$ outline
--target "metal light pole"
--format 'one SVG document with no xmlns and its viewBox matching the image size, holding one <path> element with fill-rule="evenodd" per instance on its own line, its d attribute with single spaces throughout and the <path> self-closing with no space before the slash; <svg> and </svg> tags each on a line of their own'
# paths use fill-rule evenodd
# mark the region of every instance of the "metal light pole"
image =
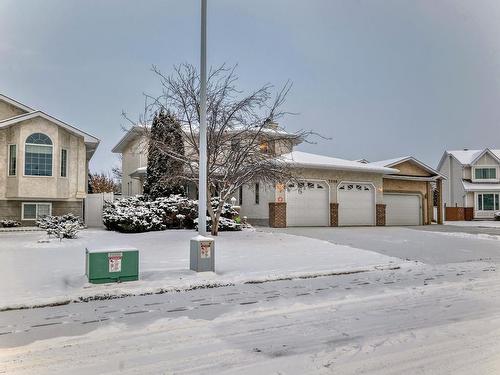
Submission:
<svg viewBox="0 0 500 375">
<path fill-rule="evenodd" d="M 206 112 L 207 88 L 206 78 L 207 74 L 206 69 L 206 46 L 207 24 L 207 0 L 201 0 L 201 34 L 200 79 L 200 115 L 199 138 L 199 188 L 198 223 L 198 233 L 203 236 L 206 235 L 206 221 L 207 199 L 207 135 Z"/>
<path fill-rule="evenodd" d="M 199 136 L 199 178 L 198 211 L 198 236 L 190 240 L 190 269 L 198 272 L 209 271 L 215 272 L 215 243 L 213 239 L 206 237 L 207 186 L 207 132 L 206 113 L 207 91 L 206 47 L 207 23 L 207 0 L 201 0 L 201 35 L 200 78 L 200 113 Z"/>
</svg>

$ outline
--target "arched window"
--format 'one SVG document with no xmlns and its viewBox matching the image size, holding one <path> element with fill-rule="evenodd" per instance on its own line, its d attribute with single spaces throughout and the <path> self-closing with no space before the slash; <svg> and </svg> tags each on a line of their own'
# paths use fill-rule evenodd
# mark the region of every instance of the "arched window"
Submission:
<svg viewBox="0 0 500 375">
<path fill-rule="evenodd" d="M 51 139 L 47 135 L 40 133 L 33 133 L 26 139 L 25 148 L 25 176 L 52 176 L 52 162 L 53 148 Z"/>
</svg>

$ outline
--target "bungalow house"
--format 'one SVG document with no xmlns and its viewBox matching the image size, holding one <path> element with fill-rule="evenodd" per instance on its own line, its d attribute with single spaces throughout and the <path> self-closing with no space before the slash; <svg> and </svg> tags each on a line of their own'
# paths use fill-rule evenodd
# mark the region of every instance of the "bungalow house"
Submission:
<svg viewBox="0 0 500 375">
<path fill-rule="evenodd" d="M 46 215 L 59 215 L 70 213 L 83 217 L 83 203 L 87 190 L 88 164 L 99 143 L 97 138 L 43 112 L 31 108 L 8 97 L 0 94 L 0 219 L 10 219 L 19 221 L 24 225 L 33 225 L 37 219 Z"/>
<path fill-rule="evenodd" d="M 438 171 L 447 177 L 443 191 L 443 198 L 445 206 L 445 218 L 450 221 L 459 220 L 492 219 L 495 212 L 500 211 L 500 150 L 486 149 L 479 150 L 459 150 L 445 151 L 438 165 Z"/>
<path fill-rule="evenodd" d="M 302 226 L 341 226 L 410 225 L 429 224 L 432 218 L 432 197 L 431 184 L 442 180 L 442 175 L 414 158 L 401 158 L 383 162 L 369 163 L 365 160 L 354 161 L 303 152 L 294 150 L 295 143 L 268 146 L 274 150 L 275 154 L 289 164 L 299 178 L 299 182 L 266 186 L 258 181 L 240 188 L 235 197 L 241 209 L 241 215 L 247 217 L 249 221 L 258 224 L 268 224 L 273 227 Z M 122 155 L 122 191 L 125 196 L 142 193 L 142 185 L 147 172 L 147 146 L 143 132 L 140 127 L 132 127 L 112 150 Z M 197 197 L 195 186 L 188 187 L 188 194 L 193 198 Z M 389 211 L 385 210 L 388 201 Z"/>
</svg>

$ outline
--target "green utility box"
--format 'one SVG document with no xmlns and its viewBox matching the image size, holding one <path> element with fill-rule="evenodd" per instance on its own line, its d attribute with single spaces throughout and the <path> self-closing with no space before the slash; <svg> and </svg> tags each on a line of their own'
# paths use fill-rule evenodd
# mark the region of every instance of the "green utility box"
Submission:
<svg viewBox="0 0 500 375">
<path fill-rule="evenodd" d="M 85 263 L 86 275 L 90 283 L 99 284 L 106 283 L 130 281 L 138 280 L 139 276 L 139 251 L 136 249 L 87 249 L 86 250 L 86 265 Z"/>
</svg>

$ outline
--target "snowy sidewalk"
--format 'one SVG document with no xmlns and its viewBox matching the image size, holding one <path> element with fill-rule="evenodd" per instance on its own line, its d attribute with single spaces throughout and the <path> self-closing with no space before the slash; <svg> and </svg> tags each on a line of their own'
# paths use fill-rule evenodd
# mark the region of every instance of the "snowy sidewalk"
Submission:
<svg viewBox="0 0 500 375">
<path fill-rule="evenodd" d="M 38 243 L 41 233 L 0 233 L 0 273 L 2 280 L 0 287 L 0 309 L 68 302 L 74 300 L 139 294 L 241 283 L 371 270 L 381 267 L 395 267 L 404 262 L 399 259 L 377 253 L 309 238 L 278 233 L 266 233 L 255 231 L 231 232 L 221 233 L 216 240 L 216 274 L 189 271 L 189 240 L 197 233 L 193 231 L 176 230 L 138 234 L 123 234 L 101 230 L 83 230 L 78 239 Z M 138 248 L 140 252 L 140 281 L 127 283 L 96 285 L 87 283 L 84 273 L 85 247 L 105 247 L 116 248 L 121 246 Z"/>
</svg>

